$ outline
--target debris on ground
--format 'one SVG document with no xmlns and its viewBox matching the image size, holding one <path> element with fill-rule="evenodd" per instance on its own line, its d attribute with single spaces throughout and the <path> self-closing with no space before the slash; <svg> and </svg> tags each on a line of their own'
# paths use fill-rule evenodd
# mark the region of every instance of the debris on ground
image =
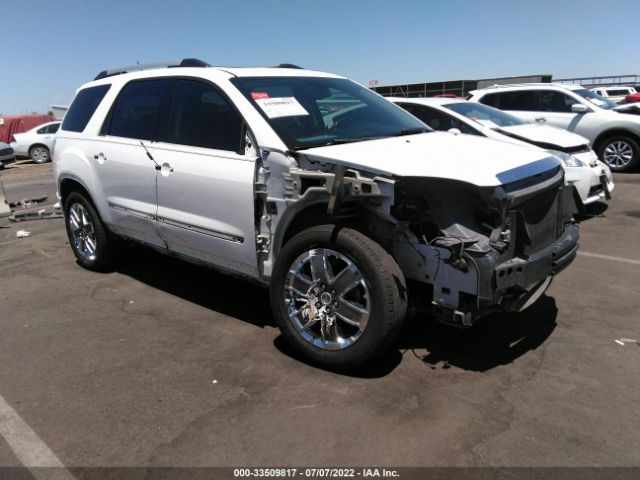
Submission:
<svg viewBox="0 0 640 480">
<path fill-rule="evenodd" d="M 53 208 L 56 209 L 61 209 L 60 201 L 59 201 L 53 205 Z"/>
<path fill-rule="evenodd" d="M 29 208 L 39 203 L 41 203 L 47 200 L 48 196 L 44 194 L 44 196 L 29 198 L 24 198 L 17 202 L 10 202 L 9 205 L 10 207 L 15 208 L 16 207 Z"/>
<path fill-rule="evenodd" d="M 22 238 L 29 237 L 31 234 L 31 232 L 24 230 L 19 230 L 15 233 L 18 238 Z"/>
<path fill-rule="evenodd" d="M 60 212 L 46 212 L 46 209 L 42 209 L 36 212 L 16 214 L 9 216 L 9 220 L 13 222 L 18 222 L 30 220 L 48 219 L 63 218 L 63 214 Z"/>
<path fill-rule="evenodd" d="M 640 341 L 639 343 L 638 340 L 634 339 L 622 338 L 618 339 L 613 340 L 618 344 L 622 346 L 626 345 L 627 344 L 633 344 L 640 345 Z"/>
<path fill-rule="evenodd" d="M 104 289 L 106 290 L 105 291 L 109 292 L 110 293 L 117 293 L 118 291 L 118 289 L 116 288 L 108 287 Z"/>
</svg>

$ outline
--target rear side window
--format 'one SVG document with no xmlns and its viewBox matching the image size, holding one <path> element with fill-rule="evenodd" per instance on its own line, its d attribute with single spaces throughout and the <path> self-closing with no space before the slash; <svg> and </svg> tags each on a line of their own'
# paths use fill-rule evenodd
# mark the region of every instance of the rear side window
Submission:
<svg viewBox="0 0 640 480">
<path fill-rule="evenodd" d="M 222 150 L 238 152 L 241 144 L 242 120 L 241 116 L 211 84 L 194 80 L 177 80 L 172 100 L 167 128 L 166 141 L 170 143 Z"/>
<path fill-rule="evenodd" d="M 131 82 L 122 89 L 103 128 L 103 133 L 114 136 L 146 140 L 153 140 L 156 136 L 156 129 L 162 109 L 164 99 L 171 81 L 167 79 L 151 79 Z"/>
<path fill-rule="evenodd" d="M 80 90 L 73 101 L 66 115 L 62 124 L 62 130 L 74 132 L 82 132 L 86 127 L 93 114 L 111 86 L 112 85 L 98 85 L 100 86 L 91 87 Z"/>
<path fill-rule="evenodd" d="M 538 91 L 532 90 L 526 91 L 517 91 L 493 93 L 485 95 L 480 99 L 480 103 L 502 110 L 536 111 L 539 111 L 539 98 Z"/>
</svg>

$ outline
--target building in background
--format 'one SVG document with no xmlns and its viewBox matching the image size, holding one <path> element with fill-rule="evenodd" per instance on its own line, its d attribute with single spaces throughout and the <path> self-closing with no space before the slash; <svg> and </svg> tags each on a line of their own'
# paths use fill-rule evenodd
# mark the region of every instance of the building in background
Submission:
<svg viewBox="0 0 640 480">
<path fill-rule="evenodd" d="M 53 115 L 56 119 L 61 120 L 63 119 L 65 114 L 69 107 L 68 105 L 51 105 L 51 111 Z"/>
<path fill-rule="evenodd" d="M 463 80 L 454 80 L 439 82 L 420 83 L 384 86 L 375 86 L 370 89 L 384 96 L 407 97 L 432 97 L 438 95 L 465 97 L 470 91 L 497 84 L 528 83 L 550 83 L 552 76 L 546 74 L 542 75 L 537 75 L 506 77 L 501 77 L 485 79 Z"/>
</svg>

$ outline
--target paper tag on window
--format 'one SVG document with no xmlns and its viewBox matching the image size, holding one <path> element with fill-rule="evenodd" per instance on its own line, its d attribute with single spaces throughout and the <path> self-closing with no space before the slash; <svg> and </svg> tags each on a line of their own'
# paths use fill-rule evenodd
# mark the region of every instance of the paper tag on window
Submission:
<svg viewBox="0 0 640 480">
<path fill-rule="evenodd" d="M 305 116 L 309 114 L 297 100 L 295 97 L 276 97 L 278 98 L 256 99 L 255 101 L 269 118 L 275 118 L 291 116 Z"/>
</svg>

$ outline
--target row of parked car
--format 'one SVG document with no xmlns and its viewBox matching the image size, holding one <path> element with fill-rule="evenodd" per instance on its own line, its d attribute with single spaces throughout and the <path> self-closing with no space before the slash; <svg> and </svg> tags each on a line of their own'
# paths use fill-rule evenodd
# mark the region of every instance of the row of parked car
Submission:
<svg viewBox="0 0 640 480">
<path fill-rule="evenodd" d="M 625 169 L 637 162 L 637 140 L 640 118 L 609 111 L 607 102 L 578 88 L 548 85 L 505 86 L 474 92 L 470 100 L 387 99 L 345 78 L 288 65 L 265 68 L 212 67 L 195 58 L 160 66 L 139 65 L 104 71 L 78 91 L 55 138 L 54 168 L 70 244 L 79 265 L 92 270 L 111 270 L 128 242 L 140 243 L 165 253 L 244 277 L 269 287 L 273 315 L 286 340 L 310 361 L 331 368 L 347 368 L 366 362 L 391 346 L 402 327 L 409 300 L 427 307 L 443 322 L 465 328 L 492 311 L 523 311 L 544 293 L 553 277 L 572 262 L 578 249 L 578 226 L 572 218 L 583 204 L 607 197 L 614 186 L 609 168 Z M 622 144 L 626 141 L 632 152 L 628 159 Z M 586 139 L 566 130 L 589 133 Z"/>
<path fill-rule="evenodd" d="M 0 141 L 0 169 L 4 168 L 4 165 L 15 161 L 17 157 L 28 157 L 38 164 L 45 163 L 51 160 L 51 153 L 55 140 L 55 135 L 61 124 L 60 120 L 39 125 L 23 133 L 17 133 L 13 135 L 12 143 L 8 144 Z"/>
</svg>

